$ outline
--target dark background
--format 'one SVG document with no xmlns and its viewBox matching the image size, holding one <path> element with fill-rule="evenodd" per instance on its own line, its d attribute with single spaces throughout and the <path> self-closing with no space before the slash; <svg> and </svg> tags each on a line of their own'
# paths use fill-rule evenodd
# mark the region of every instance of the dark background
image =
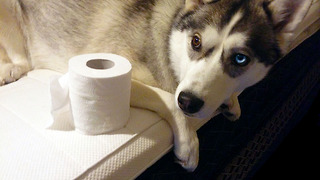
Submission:
<svg viewBox="0 0 320 180">
<path fill-rule="evenodd" d="M 314 101 L 309 111 L 293 130 L 292 130 L 271 156 L 262 167 L 255 175 L 253 179 L 278 179 L 279 177 L 292 178 L 303 177 L 306 179 L 320 179 L 320 135 L 320 97 L 318 92 L 317 98 Z"/>
</svg>

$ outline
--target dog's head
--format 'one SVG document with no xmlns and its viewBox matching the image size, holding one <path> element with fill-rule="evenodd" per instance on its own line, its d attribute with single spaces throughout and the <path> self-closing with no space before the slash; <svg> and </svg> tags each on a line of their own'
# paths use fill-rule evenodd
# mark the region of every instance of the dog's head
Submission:
<svg viewBox="0 0 320 180">
<path fill-rule="evenodd" d="M 176 16 L 172 29 L 170 37 L 170 53 L 171 65 L 179 82 L 176 92 L 176 100 L 177 104 L 185 114 L 198 118 L 210 118 L 217 108 L 235 92 L 240 92 L 264 78 L 272 66 L 282 55 L 286 50 L 287 43 L 290 39 L 290 36 L 304 16 L 312 0 L 211 0 L 186 0 L 185 5 Z"/>
</svg>

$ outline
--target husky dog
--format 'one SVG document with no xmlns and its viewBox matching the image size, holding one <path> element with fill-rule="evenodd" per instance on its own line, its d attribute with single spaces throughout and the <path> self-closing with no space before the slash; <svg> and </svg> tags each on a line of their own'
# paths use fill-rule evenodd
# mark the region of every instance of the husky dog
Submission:
<svg viewBox="0 0 320 180">
<path fill-rule="evenodd" d="M 218 109 L 233 121 L 240 117 L 240 108 L 237 98 L 238 94 L 248 87 L 263 79 L 273 65 L 285 52 L 292 33 L 305 15 L 312 0 L 130 0 L 126 1 L 106 0 L 1 0 L 0 5 L 0 81 L 2 85 L 16 80 L 31 69 L 40 68 L 52 69 L 56 71 L 67 72 L 67 60 L 73 56 L 86 53 L 105 52 L 118 54 L 129 59 L 133 66 L 133 72 L 131 105 L 154 111 L 168 121 L 172 128 L 174 135 L 175 153 L 181 165 L 189 171 L 193 171 L 197 167 L 199 156 L 197 133 L 188 124 L 188 119 L 196 118 L 203 119 L 210 119 Z"/>
</svg>

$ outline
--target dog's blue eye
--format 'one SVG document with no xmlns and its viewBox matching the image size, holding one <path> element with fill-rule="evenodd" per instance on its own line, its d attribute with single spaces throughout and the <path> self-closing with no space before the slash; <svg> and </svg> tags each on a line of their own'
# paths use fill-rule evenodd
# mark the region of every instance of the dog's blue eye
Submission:
<svg viewBox="0 0 320 180">
<path fill-rule="evenodd" d="M 235 54 L 233 58 L 233 63 L 236 65 L 241 66 L 245 66 L 249 64 L 250 60 L 250 58 L 245 55 L 241 54 Z"/>
</svg>

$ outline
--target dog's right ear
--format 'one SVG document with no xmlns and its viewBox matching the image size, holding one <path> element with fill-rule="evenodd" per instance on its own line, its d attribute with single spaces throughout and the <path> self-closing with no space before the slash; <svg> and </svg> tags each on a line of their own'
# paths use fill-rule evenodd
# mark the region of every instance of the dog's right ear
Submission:
<svg viewBox="0 0 320 180">
<path fill-rule="evenodd" d="M 275 31 L 276 31 L 278 40 L 283 51 L 287 51 L 286 50 L 288 44 L 287 43 L 291 40 L 291 36 L 305 16 L 312 2 L 312 0 L 273 0 L 268 2 L 268 9 L 269 9 L 271 13 L 271 17 L 273 21 Z"/>
<path fill-rule="evenodd" d="M 210 3 L 218 0 L 185 0 L 185 11 L 192 11 L 199 7 L 199 6 Z"/>
</svg>

